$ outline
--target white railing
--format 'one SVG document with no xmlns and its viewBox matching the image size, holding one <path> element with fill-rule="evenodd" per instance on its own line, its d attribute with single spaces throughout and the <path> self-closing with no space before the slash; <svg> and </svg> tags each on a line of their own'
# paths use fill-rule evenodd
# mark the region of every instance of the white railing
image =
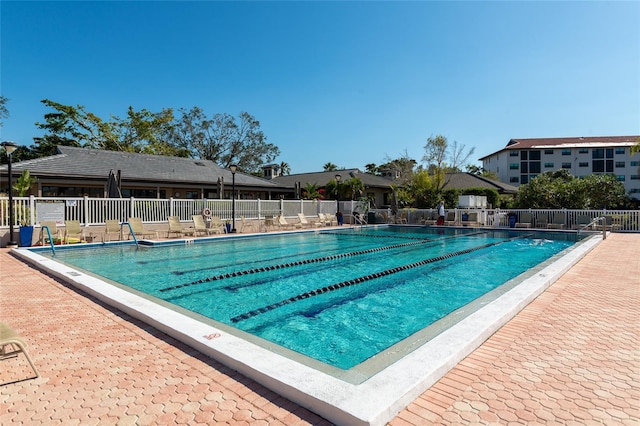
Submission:
<svg viewBox="0 0 640 426">
<path fill-rule="evenodd" d="M 177 216 L 183 221 L 192 221 L 192 215 L 201 214 L 204 208 L 210 209 L 212 216 L 217 216 L 224 220 L 231 220 L 233 211 L 232 199 L 201 199 L 195 200 L 173 199 L 144 199 L 130 198 L 124 199 L 77 197 L 32 197 L 13 197 L 14 209 L 14 226 L 25 225 L 37 225 L 41 220 L 51 220 L 43 217 L 45 204 L 57 203 L 64 212 L 64 220 L 77 220 L 84 225 L 104 225 L 107 219 L 114 219 L 124 222 L 130 217 L 140 217 L 144 223 L 166 223 L 168 216 Z M 267 215 L 282 215 L 288 218 L 296 218 L 298 213 L 303 213 L 311 218 L 321 213 L 336 213 L 336 202 L 331 200 L 327 201 L 301 200 L 235 200 L 235 218 L 262 219 Z M 0 228 L 9 228 L 9 197 L 0 197 Z"/>
<path fill-rule="evenodd" d="M 140 217 L 144 223 L 166 223 L 168 216 L 177 216 L 183 221 L 191 221 L 194 214 L 200 214 L 205 207 L 211 210 L 212 215 L 227 221 L 232 218 L 232 199 L 199 199 L 195 200 L 175 199 L 148 199 L 128 198 L 124 199 L 77 197 L 32 197 L 13 197 L 14 205 L 14 226 L 39 224 L 38 208 L 42 209 L 44 203 L 57 203 L 64 208 L 64 220 L 77 220 L 84 225 L 103 225 L 108 218 L 126 222 L 129 217 Z M 450 209 L 446 212 L 453 212 L 456 224 L 463 224 L 463 215 L 472 212 L 477 213 L 477 225 L 484 226 L 511 227 L 512 215 L 519 224 L 523 220 L 523 213 L 530 214 L 532 227 L 543 228 L 555 218 L 561 221 L 560 229 L 578 229 L 598 217 L 608 218 L 610 228 L 615 231 L 640 232 L 640 210 L 603 210 L 551 209 Z M 295 218 L 299 212 L 309 217 L 316 217 L 318 213 L 335 214 L 337 210 L 336 200 L 317 201 L 313 200 L 235 200 L 235 218 L 262 219 L 267 215 L 276 216 L 281 214 L 287 218 Z M 395 217 L 405 217 L 408 224 L 425 224 L 437 214 L 436 209 L 401 209 Z M 0 197 L 0 229 L 9 228 L 9 206 L 8 197 Z M 344 214 L 346 223 L 351 223 L 351 213 L 360 209 L 357 201 L 340 201 L 340 209 Z M 370 210 L 375 216 L 377 224 L 395 220 L 389 209 Z"/>
<path fill-rule="evenodd" d="M 596 210 L 562 209 L 474 209 L 460 208 L 458 209 L 447 209 L 447 213 L 452 212 L 454 217 L 454 224 L 463 224 L 463 215 L 473 212 L 477 214 L 477 223 L 481 226 L 511 227 L 513 223 L 521 223 L 524 217 L 523 213 L 531 214 L 531 228 L 548 228 L 549 223 L 554 229 L 577 230 L 599 217 L 608 218 L 608 226 L 612 231 L 640 232 L 640 210 L 608 210 L 604 209 Z M 392 222 L 398 217 L 404 214 L 409 224 L 423 224 L 437 218 L 437 209 L 401 209 L 394 217 L 389 209 L 376 209 L 376 223 L 383 223 L 387 220 Z M 559 223 L 553 224 L 555 218 Z"/>
</svg>

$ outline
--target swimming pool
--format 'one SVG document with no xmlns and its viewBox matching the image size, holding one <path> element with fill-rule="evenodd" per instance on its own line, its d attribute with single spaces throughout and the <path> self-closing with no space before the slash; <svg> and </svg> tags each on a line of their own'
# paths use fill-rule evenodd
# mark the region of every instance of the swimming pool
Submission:
<svg viewBox="0 0 640 426">
<path fill-rule="evenodd" d="M 330 374 L 345 383 L 315 390 L 317 401 L 293 400 L 315 411 L 333 421 L 347 412 L 352 420 L 362 401 L 344 398 L 351 408 L 340 408 L 340 414 L 326 414 L 323 407 L 329 403 L 334 408 L 341 405 L 325 394 L 333 388 L 338 395 L 344 395 L 338 388 L 351 385 L 368 387 L 392 372 L 399 360 L 417 356 L 423 366 L 434 361 L 424 359 L 424 343 L 438 340 L 439 350 L 443 350 L 442 340 L 450 337 L 445 332 L 452 324 L 461 323 L 516 287 L 513 278 L 525 272 L 528 277 L 553 275 L 541 272 L 547 259 L 572 246 L 575 235 L 467 229 L 430 231 L 424 228 L 398 227 L 372 227 L 365 230 L 311 233 L 218 241 L 213 244 L 164 245 L 136 250 L 130 245 L 112 245 L 100 249 L 101 256 L 78 256 L 85 250 L 58 250 L 54 261 L 68 279 L 70 265 L 76 265 L 75 279 L 91 270 L 133 288 L 133 292 L 149 292 L 159 305 L 179 304 L 177 311 L 201 323 L 190 337 L 193 346 L 205 345 L 219 351 L 227 332 L 318 371 Z M 280 357 L 277 367 L 285 370 L 286 380 L 301 382 L 300 374 L 308 377 L 309 369 L 282 364 Z M 315 355 L 316 347 L 332 349 L 329 354 Z M 485 281 L 477 272 L 480 267 L 488 267 Z M 365 343 L 355 351 L 350 350 L 358 340 Z M 437 328 L 433 330 L 424 327 L 435 320 Z M 385 416 L 374 411 L 361 416 Z M 441 296 L 453 288 L 455 296 Z M 192 314 L 196 302 L 201 313 Z M 215 329 L 206 329 L 202 324 L 214 325 Z M 161 275 L 170 275 L 169 280 L 160 280 Z M 125 272 L 131 264 L 135 272 Z M 105 262 L 111 256 L 118 261 Z M 215 318 L 206 321 L 205 315 Z"/>
</svg>

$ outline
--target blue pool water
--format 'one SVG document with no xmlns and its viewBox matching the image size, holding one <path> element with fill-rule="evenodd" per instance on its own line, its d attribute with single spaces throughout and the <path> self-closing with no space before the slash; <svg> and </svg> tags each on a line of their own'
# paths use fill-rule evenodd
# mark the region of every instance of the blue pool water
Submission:
<svg viewBox="0 0 640 426">
<path fill-rule="evenodd" d="M 553 256 L 575 243 L 575 234 L 525 233 L 500 230 L 445 229 L 404 227 L 372 228 L 227 239 L 199 240 L 194 244 L 168 244 L 137 248 L 131 244 L 56 251 L 55 259 L 252 334 L 340 369 L 350 369 Z"/>
</svg>

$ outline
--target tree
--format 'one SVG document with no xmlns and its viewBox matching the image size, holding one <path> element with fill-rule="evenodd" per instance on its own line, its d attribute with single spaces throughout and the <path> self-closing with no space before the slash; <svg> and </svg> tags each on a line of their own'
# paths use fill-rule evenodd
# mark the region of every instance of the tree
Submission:
<svg viewBox="0 0 640 426">
<path fill-rule="evenodd" d="M 330 162 L 326 163 L 325 163 L 323 167 L 324 171 L 334 171 L 338 170 L 338 166 Z"/>
<path fill-rule="evenodd" d="M 31 176 L 29 170 L 23 170 L 23 171 L 19 178 L 18 178 L 13 186 L 14 191 L 18 197 L 23 197 L 27 195 L 31 187 L 37 182 L 37 178 Z"/>
<path fill-rule="evenodd" d="M 182 115 L 175 124 L 170 135 L 171 145 L 187 149 L 191 157 L 210 160 L 227 169 L 232 164 L 236 164 L 240 170 L 246 173 L 257 173 L 261 171 L 261 166 L 272 161 L 280 154 L 279 147 L 266 142 L 267 138 L 261 130 L 259 121 L 246 112 L 241 112 L 238 119 L 228 114 L 219 113 L 208 119 L 200 107 L 194 107 L 190 110 L 180 110 Z"/>
<path fill-rule="evenodd" d="M 576 209 L 599 209 L 604 208 L 611 209 L 630 205 L 630 199 L 625 193 L 623 184 L 612 175 L 590 175 L 583 178 L 576 178 L 566 169 L 550 172 L 545 172 L 533 179 L 527 184 L 520 186 L 514 203 L 517 208 L 524 208 L 557 209 L 561 208 Z"/>
<path fill-rule="evenodd" d="M 402 184 L 410 181 L 414 173 L 414 170 L 417 164 L 416 160 L 410 158 L 406 150 L 400 157 L 396 159 L 392 159 L 387 156 L 386 158 L 386 162 L 377 168 L 381 170 L 385 169 L 398 171 L 400 176 L 398 182 Z"/>
<path fill-rule="evenodd" d="M 373 175 L 377 175 L 379 171 L 379 167 L 374 163 L 370 163 L 366 165 L 365 166 L 365 173 L 371 174 Z"/>
<path fill-rule="evenodd" d="M 82 147 L 115 151 L 185 156 L 187 152 L 171 145 L 164 141 L 164 136 L 170 132 L 173 119 L 173 113 L 171 109 L 164 109 L 160 112 L 154 113 L 144 109 L 137 111 L 129 106 L 126 119 L 112 116 L 110 121 L 106 121 L 94 114 L 85 110 L 83 106 L 68 106 L 46 99 L 41 101 L 48 107 L 53 108 L 55 112 L 45 114 L 45 123 L 35 123 L 38 128 L 47 132 L 44 136 L 35 138 L 36 152 L 41 155 L 53 155 L 57 145 Z"/>
<path fill-rule="evenodd" d="M 499 176 L 495 172 L 487 170 L 483 168 L 476 165 L 468 165 L 467 164 L 466 169 L 467 172 L 477 176 L 481 176 L 486 178 L 489 179 L 499 181 Z"/>
<path fill-rule="evenodd" d="M 351 177 L 353 178 L 348 179 L 341 185 L 341 189 L 343 185 L 344 185 L 351 200 L 355 200 L 361 198 L 365 188 L 364 184 L 362 180 L 356 177 Z"/>
<path fill-rule="evenodd" d="M 9 111 L 6 106 L 7 101 L 8 103 L 8 99 L 4 96 L 0 95 L 0 127 L 4 126 L 3 125 L 3 121 L 4 119 L 9 117 Z"/>
<path fill-rule="evenodd" d="M 305 187 L 302 191 L 302 195 L 303 199 L 310 200 L 315 200 L 323 198 L 322 194 L 319 191 L 319 187 L 317 184 L 313 183 L 306 183 Z"/>
<path fill-rule="evenodd" d="M 290 165 L 286 162 L 282 161 L 279 166 L 281 171 L 281 175 L 290 175 L 291 171 Z"/>
<path fill-rule="evenodd" d="M 466 154 L 464 151 L 466 145 L 460 145 L 455 141 L 449 145 L 447 138 L 441 135 L 429 137 L 424 147 L 425 153 L 421 160 L 427 164 L 427 168 L 431 174 L 436 176 L 436 181 L 437 189 L 441 190 L 444 185 L 444 175 L 449 172 L 460 172 L 464 162 L 473 154 L 475 148 L 470 149 Z"/>
</svg>

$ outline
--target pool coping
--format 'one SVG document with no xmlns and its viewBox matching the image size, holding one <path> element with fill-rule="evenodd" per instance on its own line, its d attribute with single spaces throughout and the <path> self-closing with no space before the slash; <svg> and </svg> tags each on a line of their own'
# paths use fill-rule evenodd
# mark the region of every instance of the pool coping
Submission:
<svg viewBox="0 0 640 426">
<path fill-rule="evenodd" d="M 484 307 L 364 382 L 356 385 L 348 383 L 282 356 L 190 317 L 157 304 L 91 276 L 26 249 L 13 249 L 15 255 L 124 312 L 149 324 L 258 382 L 287 398 L 337 424 L 383 425 L 451 369 L 546 289 L 601 241 L 601 236 L 594 235 L 566 250 L 561 257 Z"/>
</svg>

